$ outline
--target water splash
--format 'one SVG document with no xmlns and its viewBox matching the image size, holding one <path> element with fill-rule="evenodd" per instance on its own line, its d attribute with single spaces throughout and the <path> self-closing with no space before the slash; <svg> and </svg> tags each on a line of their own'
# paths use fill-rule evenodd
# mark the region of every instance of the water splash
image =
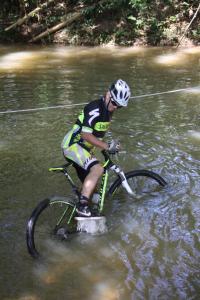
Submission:
<svg viewBox="0 0 200 300">
<path fill-rule="evenodd" d="M 92 234 L 101 234 L 107 232 L 106 218 L 103 216 L 99 216 L 101 217 L 92 217 L 88 218 L 82 217 L 76 217 L 77 223 L 77 230 L 81 232 L 86 232 Z"/>
<path fill-rule="evenodd" d="M 200 132 L 198 131 L 193 130 L 189 130 L 188 133 L 189 137 L 190 137 L 196 140 L 200 141 Z"/>
</svg>

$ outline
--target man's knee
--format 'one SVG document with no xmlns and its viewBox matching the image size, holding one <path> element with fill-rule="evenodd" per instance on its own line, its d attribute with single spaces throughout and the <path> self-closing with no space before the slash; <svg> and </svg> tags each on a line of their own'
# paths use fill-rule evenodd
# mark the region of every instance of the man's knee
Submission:
<svg viewBox="0 0 200 300">
<path fill-rule="evenodd" d="M 95 164 L 97 165 L 92 166 L 90 170 L 90 173 L 94 173 L 94 174 L 98 175 L 99 178 L 103 173 L 104 169 L 100 164 Z"/>
</svg>

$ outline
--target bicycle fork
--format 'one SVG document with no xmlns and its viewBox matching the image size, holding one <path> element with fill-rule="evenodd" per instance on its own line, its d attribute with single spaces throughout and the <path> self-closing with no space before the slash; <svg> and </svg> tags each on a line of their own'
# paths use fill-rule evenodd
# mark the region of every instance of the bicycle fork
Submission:
<svg viewBox="0 0 200 300">
<path fill-rule="evenodd" d="M 110 168 L 112 170 L 120 177 L 122 184 L 123 188 L 129 193 L 127 194 L 134 195 L 134 193 L 131 188 L 130 185 L 129 185 L 124 173 L 120 168 L 119 166 L 113 164 Z"/>
<path fill-rule="evenodd" d="M 131 185 L 129 185 L 124 173 L 120 168 L 119 166 L 113 164 L 110 168 L 112 170 L 120 177 L 122 184 L 123 188 L 131 195 L 135 195 L 130 186 Z M 100 213 L 102 212 L 104 204 L 106 190 L 108 178 L 108 170 L 106 169 L 104 169 L 104 172 L 102 176 L 102 180 L 100 190 L 100 200 L 99 209 Z"/>
</svg>

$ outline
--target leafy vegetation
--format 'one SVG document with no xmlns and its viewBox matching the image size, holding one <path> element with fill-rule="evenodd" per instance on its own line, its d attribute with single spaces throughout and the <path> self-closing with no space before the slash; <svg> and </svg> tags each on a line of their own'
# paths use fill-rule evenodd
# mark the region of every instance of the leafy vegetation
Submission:
<svg viewBox="0 0 200 300">
<path fill-rule="evenodd" d="M 6 41 L 29 41 L 35 36 L 67 19 L 70 14 L 81 11 L 81 15 L 74 21 L 68 24 L 57 32 L 49 34 L 38 42 L 62 42 L 68 44 L 72 44 L 97 45 L 110 42 L 121 45 L 149 44 L 152 45 L 176 45 L 180 37 L 191 20 L 198 8 L 199 0 L 109 0 L 105 1 L 85 0 L 51 0 L 49 4 L 44 6 L 45 0 L 1 0 L 0 22 L 2 26 L 0 28 L 0 39 Z M 187 32 L 186 37 L 195 44 L 200 43 L 199 12 Z M 24 23 L 9 30 L 5 31 L 8 26 L 41 5 L 44 5 L 40 10 L 34 13 Z"/>
</svg>

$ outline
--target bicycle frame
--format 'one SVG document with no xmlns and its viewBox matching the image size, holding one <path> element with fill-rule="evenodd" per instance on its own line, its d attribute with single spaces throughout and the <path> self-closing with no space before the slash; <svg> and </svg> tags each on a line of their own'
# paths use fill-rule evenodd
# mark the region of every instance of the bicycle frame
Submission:
<svg viewBox="0 0 200 300">
<path fill-rule="evenodd" d="M 122 182 L 122 186 L 125 188 L 128 193 L 132 195 L 134 194 L 127 181 L 124 173 L 120 168 L 120 167 L 114 164 L 111 159 L 109 155 L 106 151 L 102 151 L 102 153 L 105 159 L 104 165 L 103 166 L 104 170 L 101 181 L 99 195 L 100 193 L 100 200 L 98 204 L 98 209 L 99 213 L 102 213 L 104 206 L 106 191 L 108 180 L 108 172 L 110 169 L 114 172 L 120 177 Z M 68 163 L 65 167 L 51 168 L 48 170 L 53 171 L 60 171 L 64 174 L 71 186 L 73 191 L 76 195 L 79 200 L 80 193 L 77 186 L 76 186 L 68 172 L 67 169 L 71 164 L 72 163 Z M 70 223 L 72 218 L 75 213 L 76 207 L 76 203 L 68 220 L 68 223 Z M 65 211 L 62 216 L 57 225 L 61 222 L 66 213 L 66 211 Z"/>
<path fill-rule="evenodd" d="M 36 258 L 39 256 L 39 252 L 37 251 L 38 245 L 35 245 L 35 234 L 39 236 L 39 244 L 43 239 L 43 229 L 42 232 L 42 237 L 40 236 L 41 230 L 35 231 L 35 226 L 42 228 L 43 223 L 36 223 L 42 213 L 51 207 L 50 211 L 55 212 L 52 223 L 48 224 L 48 218 L 42 219 L 47 225 L 47 233 L 58 235 L 66 239 L 66 234 L 78 232 L 79 228 L 77 222 L 85 221 L 77 217 L 77 204 L 80 198 L 80 193 L 78 187 L 76 186 L 68 172 L 68 167 L 73 163 L 68 163 L 62 166 L 51 168 L 48 170 L 53 171 L 62 172 L 70 184 L 74 193 L 73 200 L 68 197 L 59 196 L 49 197 L 39 202 L 39 203 L 35 208 L 32 213 L 27 224 L 27 232 L 26 237 L 28 250 L 31 255 Z M 109 187 L 108 194 L 112 195 L 122 186 L 126 191 L 128 193 L 135 196 L 128 183 L 130 179 L 140 176 L 152 179 L 162 187 L 167 184 L 163 178 L 155 172 L 147 170 L 134 170 L 124 173 L 118 166 L 113 163 L 108 153 L 105 151 L 101 153 L 104 155 L 105 161 L 103 167 L 104 169 L 99 191 L 100 193 L 100 201 L 98 202 L 97 215 L 102 213 L 106 196 L 108 179 L 108 171 L 111 170 L 116 173 L 118 178 Z M 95 216 L 96 207 L 94 207 L 93 216 Z M 62 225 L 64 222 L 64 228 Z"/>
<path fill-rule="evenodd" d="M 104 203 L 106 190 L 108 179 L 108 173 L 109 169 L 110 169 L 117 174 L 120 178 L 122 182 L 122 185 L 130 195 L 134 195 L 134 193 L 128 183 L 124 173 L 120 168 L 120 167 L 114 164 L 110 158 L 109 154 L 104 150 L 102 153 L 105 159 L 105 162 L 103 166 L 104 168 L 104 172 L 102 176 L 101 186 L 100 191 L 100 197 L 99 212 L 101 213 L 103 210 Z"/>
<path fill-rule="evenodd" d="M 102 177 L 101 185 L 100 190 L 100 200 L 98 206 L 99 204 L 99 211 L 101 214 L 103 210 L 105 197 L 107 184 L 108 180 L 108 169 L 106 167 L 109 162 L 110 161 L 107 161 L 104 166 L 104 171 Z"/>
</svg>

